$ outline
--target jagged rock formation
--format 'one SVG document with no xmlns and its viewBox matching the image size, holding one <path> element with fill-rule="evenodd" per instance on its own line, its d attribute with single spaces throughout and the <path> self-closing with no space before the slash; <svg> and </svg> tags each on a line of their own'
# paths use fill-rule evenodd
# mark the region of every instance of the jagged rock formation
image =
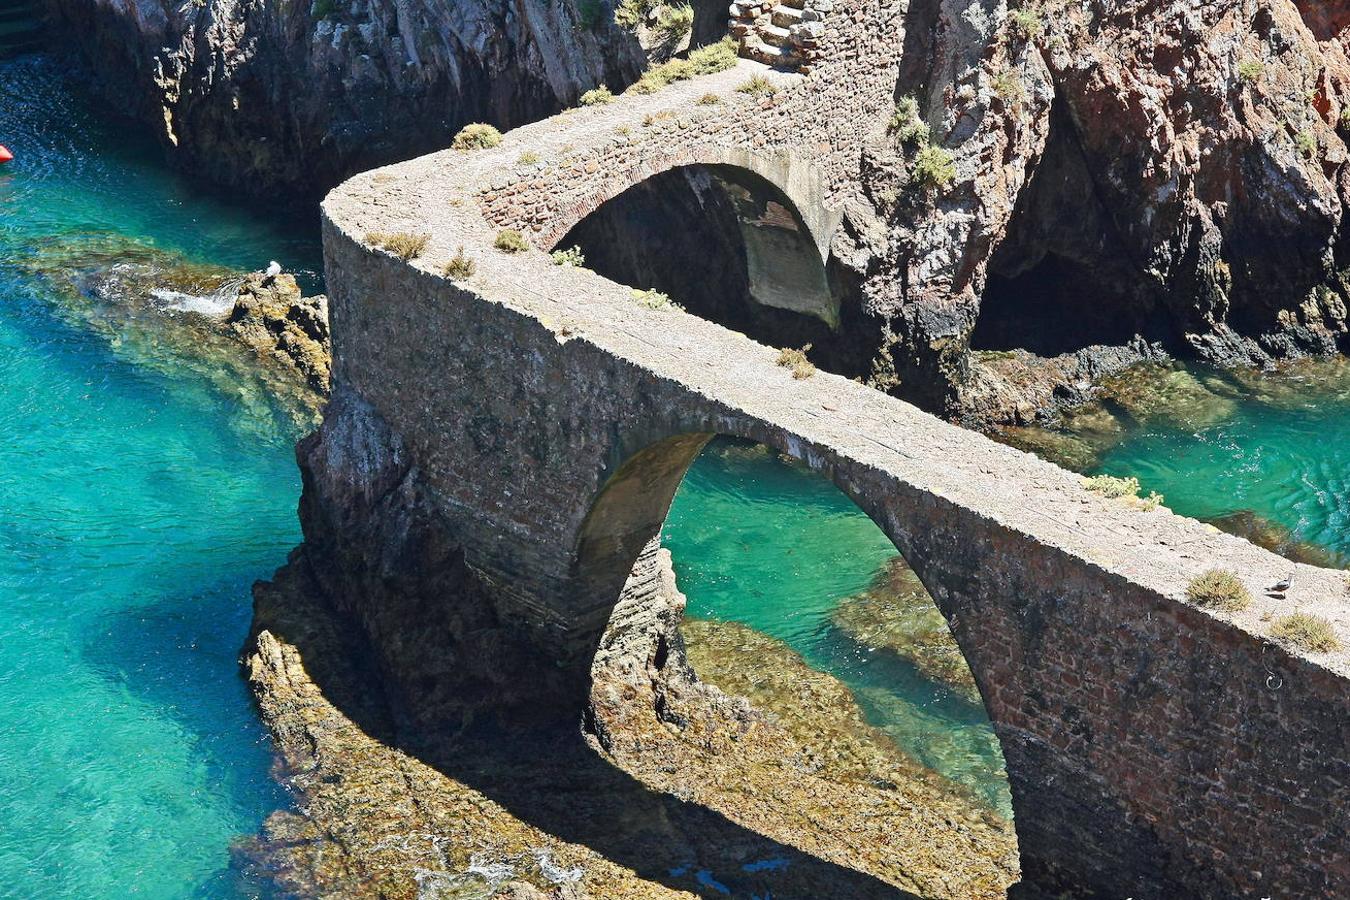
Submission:
<svg viewBox="0 0 1350 900">
<path fill-rule="evenodd" d="M 306 379 L 311 388 L 322 393 L 328 392 L 331 354 L 326 296 L 304 297 L 294 277 L 284 273 L 275 277 L 254 273 L 245 277 L 227 321 L 232 332 L 248 346 L 293 368 Z"/>
<path fill-rule="evenodd" d="M 601 0 L 514 3 L 507 0 L 408 0 L 317 0 L 288 4 L 250 4 L 234 0 L 176 4 L 165 0 L 48 0 L 60 31 L 99 71 L 92 83 L 116 106 L 151 125 L 183 169 L 258 196 L 282 191 L 318 195 L 356 171 L 443 147 L 464 123 L 484 120 L 505 128 L 542 117 L 574 103 L 581 92 L 606 82 L 617 88 L 636 77 L 646 60 L 636 38 L 612 23 L 612 10 Z"/>
<path fill-rule="evenodd" d="M 898 375 L 919 381 L 930 405 L 974 413 L 973 422 L 1017 417 L 989 407 L 988 381 L 973 374 L 968 345 L 994 350 L 1026 349 L 1045 357 L 1144 342 L 1226 363 L 1265 363 L 1276 358 L 1335 351 L 1346 333 L 1346 127 L 1350 70 L 1345 53 L 1346 17 L 1284 0 L 1195 4 L 1160 0 L 1084 6 L 1053 0 L 1006 12 L 1000 4 L 918 3 L 910 13 L 931 23 L 902 63 L 900 91 L 921 97 L 934 135 L 955 157 L 954 183 L 920 201 L 904 195 L 892 215 L 889 257 L 902 277 L 874 280 L 872 307 L 892 319 Z M 895 168 L 898 160 L 883 153 L 872 161 L 878 171 Z M 1059 361 L 1069 385 L 1083 368 Z"/>
</svg>

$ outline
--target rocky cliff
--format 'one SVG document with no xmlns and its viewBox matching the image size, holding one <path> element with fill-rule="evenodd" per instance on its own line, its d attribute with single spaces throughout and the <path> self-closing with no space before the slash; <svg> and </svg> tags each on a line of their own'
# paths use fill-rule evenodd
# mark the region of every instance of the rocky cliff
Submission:
<svg viewBox="0 0 1350 900">
<path fill-rule="evenodd" d="M 1155 0 L 1114 3 L 1022 2 L 1014 6 L 933 0 L 911 7 L 911 21 L 922 26 L 901 66 L 898 94 L 917 98 L 915 121 L 897 116 L 898 141 L 869 153 L 874 193 L 889 230 L 868 302 L 893 335 L 894 378 L 920 382 L 911 392 L 976 422 L 1022 418 L 1105 370 L 1165 353 L 1194 354 L 1225 364 L 1265 364 L 1276 358 L 1334 352 L 1345 342 L 1347 296 L 1347 131 L 1350 127 L 1350 64 L 1346 57 L 1347 17 L 1321 4 L 1274 0 L 1203 3 Z M 1046 380 L 966 352 L 1028 351 L 1057 370 Z M 1029 378 L 1041 403 L 1025 404 L 1017 395 Z M 945 154 L 922 156 L 928 133 Z"/>
<path fill-rule="evenodd" d="M 317 0 L 293 3 L 249 3 L 238 0 L 180 3 L 163 0 L 48 0 L 61 33 L 99 72 L 93 83 L 114 105 L 151 125 L 183 169 L 258 196 L 282 191 L 318 195 L 354 172 L 443 147 L 466 121 L 487 121 L 506 128 L 556 112 L 599 83 L 620 87 L 638 75 L 647 58 L 636 37 L 612 23 L 612 10 L 601 0 L 457 0 L 453 4 L 421 0 Z"/>
</svg>

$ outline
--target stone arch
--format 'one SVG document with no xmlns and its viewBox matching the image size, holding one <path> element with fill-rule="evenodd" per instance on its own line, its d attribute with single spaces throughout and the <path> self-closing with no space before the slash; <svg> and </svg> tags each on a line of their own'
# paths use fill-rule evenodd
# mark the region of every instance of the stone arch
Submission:
<svg viewBox="0 0 1350 900">
<path fill-rule="evenodd" d="M 539 246 L 555 247 L 573 227 L 604 204 L 644 181 L 672 169 L 691 166 L 715 167 L 756 176 L 771 185 L 790 202 L 809 234 L 822 262 L 829 258 L 831 241 L 843 217 L 843 211 L 829 208 L 826 203 L 826 185 L 824 175 L 815 165 L 792 152 L 780 151 L 765 153 L 742 148 L 700 144 L 686 147 L 673 147 L 664 152 L 647 146 L 639 164 L 618 169 L 597 180 L 596 187 L 572 204 L 567 214 L 550 220 L 538 234 Z"/>
<path fill-rule="evenodd" d="M 919 521 L 906 518 L 901 506 L 855 485 L 830 455 L 808 446 L 795 437 L 741 423 L 723 421 L 717 431 L 682 432 L 647 443 L 616 465 L 594 497 L 578 532 L 574 556 L 575 589 L 590 611 L 583 626 L 576 621 L 573 634 L 578 643 L 575 659 L 587 672 L 616 605 L 636 599 L 630 593 L 656 581 L 649 568 L 674 496 L 687 471 L 711 440 L 722 435 L 754 441 L 808 465 L 832 483 L 883 531 L 934 600 L 975 679 L 981 705 L 994 725 L 1005 767 L 1012 767 L 988 692 L 997 687 L 967 649 L 964 629 L 956 629 L 940 563 L 930 564 L 931 553 L 915 538 L 923 531 Z M 1014 817 L 1019 812 L 1018 780 L 1008 771 Z"/>
<path fill-rule="evenodd" d="M 879 336 L 880 323 L 865 312 L 855 272 L 831 254 L 831 243 L 842 216 L 824 205 L 822 180 L 816 169 L 792 156 L 767 156 L 721 150 L 663 156 L 658 163 L 606 179 L 603 190 L 591 193 L 561 218 L 568 227 L 554 226 L 539 241 L 547 249 L 581 248 L 588 268 L 621 284 L 667 293 L 690 312 L 777 347 L 812 346 L 812 361 L 826 370 L 852 377 L 868 372 Z"/>
</svg>

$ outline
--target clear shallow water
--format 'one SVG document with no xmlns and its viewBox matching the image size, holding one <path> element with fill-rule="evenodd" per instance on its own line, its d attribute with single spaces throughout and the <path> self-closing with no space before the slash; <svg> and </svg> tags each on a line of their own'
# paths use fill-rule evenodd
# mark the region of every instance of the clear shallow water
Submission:
<svg viewBox="0 0 1350 900">
<path fill-rule="evenodd" d="M 1011 814 L 1003 760 L 983 706 L 922 675 L 913 665 L 891 653 L 872 651 L 832 624 L 831 613 L 841 600 L 861 592 L 896 551 L 889 539 L 848 497 L 817 473 L 755 445 L 716 441 L 698 458 L 679 490 L 663 532 L 663 542 L 671 551 L 680 589 L 688 596 L 690 616 L 739 622 L 784 641 L 814 667 L 839 677 L 853 692 L 869 721 L 925 765 L 975 790 L 992 808 Z"/>
<path fill-rule="evenodd" d="M 1311 364 L 1305 377 L 1276 376 L 1269 389 L 1256 394 L 1237 392 L 1218 421 L 1195 428 L 1165 421 L 1128 428 L 1122 440 L 1105 453 L 1095 471 L 1138 477 L 1145 491 L 1156 490 L 1166 497 L 1166 505 L 1180 514 L 1200 518 L 1213 518 L 1248 510 L 1290 529 L 1298 538 L 1350 557 L 1350 391 L 1350 366 L 1341 361 Z"/>
<path fill-rule="evenodd" d="M 238 400 L 196 373 L 167 367 L 154 345 L 84 329 L 63 314 L 57 287 L 29 267 L 37 247 L 102 233 L 119 235 L 199 263 L 259 269 L 271 258 L 311 267 L 317 257 L 316 229 L 289 226 L 207 198 L 166 174 L 154 147 L 127 126 L 106 122 L 66 87 L 53 63 L 33 57 L 0 64 L 0 137 L 19 157 L 0 176 L 0 646 L 0 894 L 27 897 L 228 897 L 254 893 L 229 867 L 228 844 L 286 801 L 269 776 L 270 752 L 235 661 L 249 623 L 249 585 L 278 566 L 299 536 L 294 511 L 299 482 L 290 447 L 296 435 L 285 414 L 238 417 Z"/>
</svg>

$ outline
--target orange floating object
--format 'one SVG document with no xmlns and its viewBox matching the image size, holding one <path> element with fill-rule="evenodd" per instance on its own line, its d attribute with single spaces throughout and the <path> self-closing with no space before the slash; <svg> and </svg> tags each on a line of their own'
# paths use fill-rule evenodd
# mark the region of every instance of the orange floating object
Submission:
<svg viewBox="0 0 1350 900">
<path fill-rule="evenodd" d="M 13 155 L 4 145 L 0 145 L 0 164 L 6 163 L 14 159 Z"/>
</svg>

